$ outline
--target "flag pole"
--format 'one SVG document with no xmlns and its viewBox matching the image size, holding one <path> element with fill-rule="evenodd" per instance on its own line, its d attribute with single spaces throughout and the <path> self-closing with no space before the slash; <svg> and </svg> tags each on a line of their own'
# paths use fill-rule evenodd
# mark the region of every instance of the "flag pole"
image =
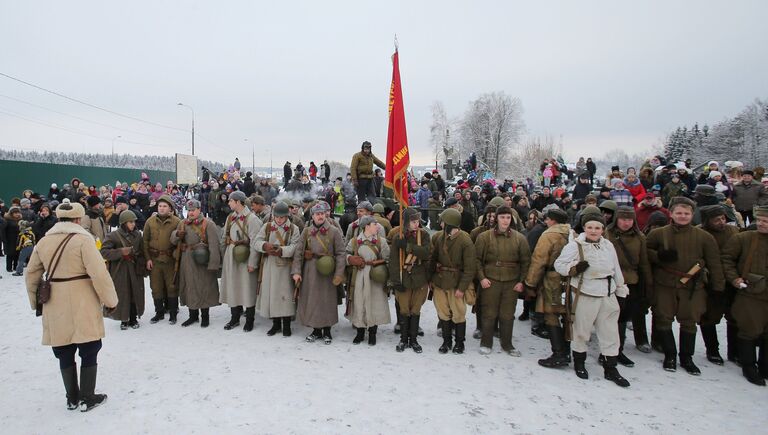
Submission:
<svg viewBox="0 0 768 435">
<path fill-rule="evenodd" d="M 398 201 L 399 207 L 399 223 L 400 221 L 399 230 L 399 235 L 400 239 L 403 239 L 403 224 L 404 226 L 403 217 L 403 206 L 401 201 Z M 404 266 L 404 250 L 400 248 L 399 253 L 399 264 L 400 282 L 402 283 L 403 272 Z M 402 187 L 402 181 L 401 184 Z"/>
</svg>

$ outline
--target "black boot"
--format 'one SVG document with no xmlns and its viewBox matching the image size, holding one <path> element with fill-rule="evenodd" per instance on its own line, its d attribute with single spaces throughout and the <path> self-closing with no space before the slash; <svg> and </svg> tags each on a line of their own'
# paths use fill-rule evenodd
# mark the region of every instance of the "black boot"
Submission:
<svg viewBox="0 0 768 435">
<path fill-rule="evenodd" d="M 97 374 L 97 365 L 87 367 L 81 367 L 80 374 L 80 408 L 81 412 L 86 412 L 106 402 L 107 398 L 107 394 L 95 394 L 95 390 Z"/>
<path fill-rule="evenodd" d="M 444 354 L 448 353 L 452 348 L 452 338 L 453 322 L 449 320 L 442 320 L 441 323 L 441 327 L 443 342 L 439 349 L 439 353 Z"/>
<path fill-rule="evenodd" d="M 420 315 L 411 315 L 409 322 L 409 330 L 410 346 L 414 351 L 416 353 L 422 353 L 422 346 L 418 343 L 417 338 L 419 334 L 419 327 Z"/>
<path fill-rule="evenodd" d="M 331 328 L 332 327 L 325 327 L 323 328 L 322 329 L 322 336 L 324 343 L 324 344 L 329 345 L 332 343 Z"/>
<path fill-rule="evenodd" d="M 739 354 L 737 332 L 738 334 L 738 328 L 735 321 L 731 320 L 727 322 L 727 359 L 732 362 L 739 364 Z"/>
<path fill-rule="evenodd" d="M 129 322 L 121 322 L 120 326 L 120 330 L 127 330 L 129 327 Z"/>
<path fill-rule="evenodd" d="M 758 341 L 759 348 L 758 369 L 760 374 L 764 379 L 768 379 L 768 337 L 764 337 L 761 343 Z"/>
<path fill-rule="evenodd" d="M 305 341 L 309 343 L 312 343 L 321 338 L 322 338 L 322 333 L 321 328 L 313 328 L 313 332 L 306 337 Z"/>
<path fill-rule="evenodd" d="M 586 352 L 578 352 L 574 351 L 572 352 L 574 364 L 574 369 L 577 376 L 582 379 L 588 379 L 588 373 L 585 367 L 586 356 Z"/>
<path fill-rule="evenodd" d="M 292 335 L 291 324 L 291 318 L 292 317 L 288 316 L 282 318 L 282 335 L 285 337 L 289 337 Z"/>
<path fill-rule="evenodd" d="M 643 310 L 638 310 L 637 314 L 633 316 L 632 322 L 633 326 L 633 332 L 635 345 L 638 350 L 644 353 L 649 353 L 653 351 L 649 343 L 648 338 L 646 324 L 646 316 Z"/>
<path fill-rule="evenodd" d="M 201 309 L 201 328 L 207 328 L 209 325 L 209 308 L 205 308 Z"/>
<path fill-rule="evenodd" d="M 130 315 L 128 325 L 130 327 L 133 329 L 138 329 L 140 326 L 137 319 L 137 309 L 136 305 L 133 303 L 131 304 Z"/>
<path fill-rule="evenodd" d="M 393 332 L 396 336 L 397 335 L 402 333 L 402 325 L 403 317 L 401 313 L 400 312 L 400 307 L 398 302 L 396 301 L 395 305 L 397 321 L 395 323 Z"/>
<path fill-rule="evenodd" d="M 166 303 L 169 313 L 169 324 L 174 325 L 177 323 L 178 305 L 179 300 L 178 297 L 172 297 L 167 299 Z"/>
<path fill-rule="evenodd" d="M 224 327 L 225 330 L 232 330 L 240 325 L 240 318 L 242 314 L 242 310 L 243 310 L 242 306 L 230 307 L 231 313 L 231 319 Z"/>
<path fill-rule="evenodd" d="M 184 321 L 181 326 L 183 327 L 187 327 L 199 321 L 199 310 L 195 309 L 189 309 L 189 316 L 188 320 Z"/>
<path fill-rule="evenodd" d="M 528 301 L 523 301 L 523 310 L 521 314 L 518 318 L 518 320 L 522 321 L 526 321 L 530 319 L 530 305 Z"/>
<path fill-rule="evenodd" d="M 249 332 L 253 330 L 254 326 L 255 316 L 255 306 L 251 307 L 247 307 L 245 311 L 245 319 L 246 317 L 245 323 L 243 329 L 245 332 Z"/>
<path fill-rule="evenodd" d="M 543 315 L 540 313 L 534 313 L 531 317 L 532 322 L 531 325 L 531 334 L 544 339 L 549 339 L 550 330 L 544 322 L 543 319 Z"/>
<path fill-rule="evenodd" d="M 663 340 L 662 333 L 658 331 L 655 326 L 655 321 L 652 315 L 651 320 L 651 345 L 652 349 L 656 351 L 661 353 L 665 353 Z"/>
<path fill-rule="evenodd" d="M 695 340 L 696 334 L 688 332 L 680 331 L 680 351 L 679 355 L 680 361 L 680 366 L 684 368 L 689 374 L 697 376 L 701 374 L 700 370 L 694 363 L 692 359 L 695 349 Z"/>
<path fill-rule="evenodd" d="M 456 335 L 455 337 L 456 341 L 452 351 L 455 354 L 463 354 L 465 349 L 465 344 L 464 346 L 465 341 L 466 329 L 466 321 L 461 323 L 456 323 L 455 326 Z"/>
<path fill-rule="evenodd" d="M 155 316 L 150 319 L 150 324 L 154 324 L 164 319 L 165 311 L 165 304 L 164 306 L 165 301 L 162 297 L 158 299 L 153 299 L 156 313 Z"/>
<path fill-rule="evenodd" d="M 372 326 L 368 328 L 368 335 L 369 333 L 368 342 L 369 346 L 375 346 L 376 342 L 377 326 Z"/>
<path fill-rule="evenodd" d="M 719 343 L 716 329 L 716 325 L 712 324 L 713 325 L 700 325 L 703 340 L 705 344 L 707 360 L 712 363 L 718 365 L 724 365 L 724 361 L 722 357 L 719 353 Z"/>
<path fill-rule="evenodd" d="M 67 400 L 67 410 L 73 410 L 78 409 L 79 405 L 79 398 L 80 396 L 77 373 L 77 366 L 74 365 L 65 369 L 61 369 L 62 378 L 65 388 Z"/>
<path fill-rule="evenodd" d="M 744 376 L 749 382 L 759 386 L 765 386 L 766 382 L 761 375 L 756 364 L 756 356 L 755 341 L 753 340 L 738 339 L 737 342 L 739 353 L 739 358 L 741 362 L 742 372 Z"/>
<path fill-rule="evenodd" d="M 624 378 L 620 374 L 617 369 L 617 356 L 607 356 L 603 365 L 604 369 L 604 375 L 605 379 L 613 382 L 617 385 L 621 387 L 629 387 L 630 383 Z"/>
<path fill-rule="evenodd" d="M 675 338 L 672 330 L 671 329 L 667 331 L 656 331 L 655 333 L 659 342 L 662 347 L 665 356 L 663 362 L 663 369 L 667 371 L 674 372 L 676 371 L 677 363 L 677 354 Z"/>
<path fill-rule="evenodd" d="M 550 368 L 554 368 L 566 366 L 569 364 L 568 354 L 566 353 L 566 349 L 564 337 L 564 332 L 562 328 L 558 326 L 548 326 L 552 355 L 547 358 L 538 360 L 538 364 L 544 367 Z"/>
<path fill-rule="evenodd" d="M 623 352 L 626 338 L 626 332 L 627 322 L 619 322 L 618 325 L 619 329 L 619 333 L 620 343 L 619 353 L 616 359 L 618 363 L 626 367 L 634 367 L 634 362 L 627 357 Z"/>
<path fill-rule="evenodd" d="M 267 335 L 269 336 L 273 336 L 275 335 L 282 330 L 282 322 L 280 317 L 277 317 L 272 319 L 273 322 L 273 326 L 267 331 Z"/>
<path fill-rule="evenodd" d="M 364 339 L 365 333 L 365 328 L 356 328 L 356 335 L 354 339 L 353 340 L 353 344 L 357 345 L 361 343 Z"/>
<path fill-rule="evenodd" d="M 410 320 L 410 316 L 402 316 L 402 314 L 399 318 L 400 342 L 396 346 L 396 352 L 402 352 L 409 347 L 409 335 L 410 331 L 409 328 Z"/>
</svg>

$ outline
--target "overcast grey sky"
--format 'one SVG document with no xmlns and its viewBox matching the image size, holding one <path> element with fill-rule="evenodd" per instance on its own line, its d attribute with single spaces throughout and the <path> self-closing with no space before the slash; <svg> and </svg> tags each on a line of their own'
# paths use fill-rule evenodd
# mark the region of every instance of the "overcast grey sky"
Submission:
<svg viewBox="0 0 768 435">
<path fill-rule="evenodd" d="M 429 142 L 430 104 L 440 99 L 452 117 L 464 113 L 470 101 L 485 92 L 503 91 L 522 100 L 529 135 L 562 135 L 568 160 L 620 147 L 632 151 L 648 149 L 670 129 L 681 124 L 715 122 L 736 113 L 756 97 L 768 97 L 768 19 L 768 1 L 474 1 L 346 2 L 312 1 L 266 2 L 244 1 L 50 1 L 18 2 L 2 0 L 0 4 L 0 72 L 117 112 L 180 129 L 189 129 L 191 112 L 176 103 L 183 102 L 196 110 L 196 150 L 199 157 L 230 163 L 236 156 L 250 166 L 252 144 L 257 147 L 256 165 L 269 165 L 270 152 L 275 163 L 331 159 L 348 161 L 364 139 L 374 143 L 374 153 L 384 158 L 393 35 L 397 32 L 411 160 L 418 165 L 435 162 Z M 109 152 L 113 137 L 119 152 L 165 154 L 189 151 L 189 133 L 133 121 L 80 105 L 0 77 L 0 147 L 66 151 Z M 116 129 L 76 119 L 71 116 L 120 128 Z M 30 103 L 70 115 L 55 113 L 25 103 Z M 88 135 L 45 126 L 41 122 Z"/>
</svg>

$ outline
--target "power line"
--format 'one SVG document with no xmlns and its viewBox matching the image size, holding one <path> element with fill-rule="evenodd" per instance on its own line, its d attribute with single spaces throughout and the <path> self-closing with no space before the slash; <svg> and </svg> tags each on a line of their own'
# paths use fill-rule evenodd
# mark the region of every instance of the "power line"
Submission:
<svg viewBox="0 0 768 435">
<path fill-rule="evenodd" d="M 168 129 L 186 132 L 188 130 L 175 127 L 168 126 L 150 121 L 145 120 L 135 117 L 117 112 L 68 96 L 62 94 L 45 88 L 23 80 L 4 73 L 0 72 L 0 76 L 2 76 L 34 88 L 89 107 L 132 120 Z"/>
<path fill-rule="evenodd" d="M 98 125 L 139 135 L 153 138 L 165 140 L 166 139 L 158 136 L 150 135 L 136 131 L 116 126 L 95 121 L 62 112 L 42 106 L 10 96 L 0 94 L 0 97 L 8 99 L 28 105 L 37 108 L 48 111 L 75 119 Z"/>
<path fill-rule="evenodd" d="M 47 122 L 24 116 L 17 113 L 0 108 L 0 114 L 21 119 L 25 121 L 68 132 L 93 138 L 107 141 L 111 141 L 113 139 L 95 135 L 82 131 L 49 123 Z M 139 142 L 123 139 L 121 142 L 139 145 L 143 145 L 164 148 L 178 148 L 185 145 L 165 145 Z"/>
</svg>

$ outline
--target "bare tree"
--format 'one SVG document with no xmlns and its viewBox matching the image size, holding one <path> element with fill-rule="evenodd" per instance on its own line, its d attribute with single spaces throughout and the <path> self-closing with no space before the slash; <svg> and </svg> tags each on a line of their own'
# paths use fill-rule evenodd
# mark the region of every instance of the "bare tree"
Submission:
<svg viewBox="0 0 768 435">
<path fill-rule="evenodd" d="M 513 154 L 507 167 L 509 172 L 517 179 L 524 179 L 528 177 L 535 179 L 539 174 L 540 166 L 544 159 L 549 159 L 556 158 L 562 154 L 562 144 L 556 142 L 554 138 L 550 136 L 542 137 L 529 137 L 524 142 Z"/>
<path fill-rule="evenodd" d="M 462 123 L 461 130 L 461 139 L 462 157 L 474 150 L 478 159 L 487 165 L 498 176 L 500 170 L 519 144 L 521 136 L 525 129 L 525 124 L 522 118 L 523 110 L 522 104 L 519 98 L 509 96 L 502 92 L 495 92 L 484 94 L 470 104 Z"/>
</svg>

